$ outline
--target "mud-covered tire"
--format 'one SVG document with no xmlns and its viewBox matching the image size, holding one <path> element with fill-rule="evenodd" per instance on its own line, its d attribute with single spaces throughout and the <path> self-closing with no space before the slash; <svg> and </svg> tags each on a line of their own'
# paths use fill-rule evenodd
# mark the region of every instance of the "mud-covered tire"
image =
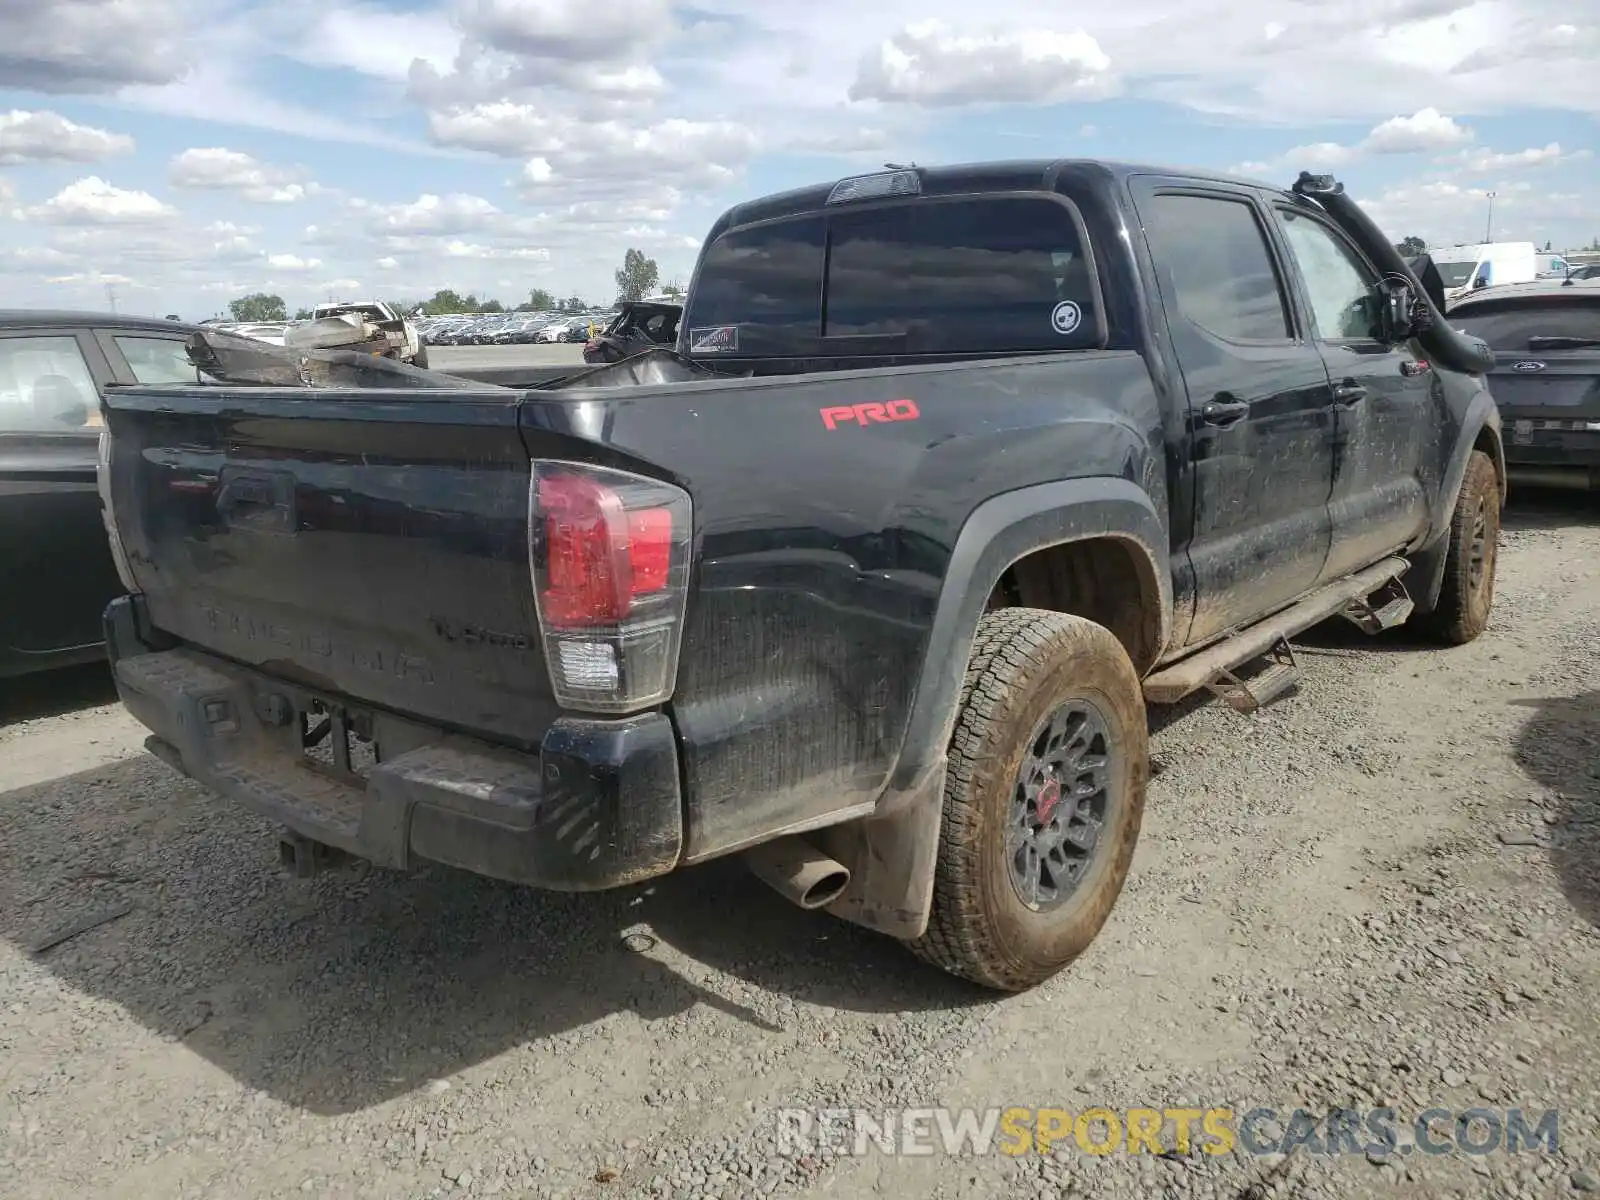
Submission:
<svg viewBox="0 0 1600 1200">
<path fill-rule="evenodd" d="M 1460 645 L 1473 641 L 1487 628 L 1492 610 L 1501 510 L 1501 491 L 1493 460 L 1483 451 L 1472 451 L 1448 531 L 1448 547 L 1442 588 L 1435 608 L 1415 622 L 1421 633 L 1451 645 Z"/>
<path fill-rule="evenodd" d="M 987 613 L 981 621 L 967 669 L 950 748 L 931 916 L 925 934 L 906 943 L 919 957 L 951 973 L 1001 991 L 1024 991 L 1051 977 L 1077 957 L 1099 933 L 1122 889 L 1138 838 L 1148 778 L 1148 726 L 1139 679 L 1122 645 L 1107 629 L 1086 619 L 1044 610 L 1010 608 Z M 1083 704 L 1100 717 L 1107 754 L 1104 819 L 1079 880 L 1051 910 L 1043 911 L 1023 899 L 1007 848 L 1008 829 L 1015 821 L 1017 799 L 1024 761 L 1037 762 L 1040 727 L 1056 713 Z"/>
</svg>

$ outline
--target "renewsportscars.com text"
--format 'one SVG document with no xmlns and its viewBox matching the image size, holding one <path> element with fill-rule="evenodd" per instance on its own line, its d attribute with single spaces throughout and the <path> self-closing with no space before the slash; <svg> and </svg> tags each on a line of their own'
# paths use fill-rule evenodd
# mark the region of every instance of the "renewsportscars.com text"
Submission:
<svg viewBox="0 0 1600 1200">
<path fill-rule="evenodd" d="M 1090 1154 L 1279 1154 L 1293 1151 L 1318 1155 L 1427 1155 L 1556 1152 L 1559 1142 L 1558 1110 L 1429 1108 L 1408 1116 L 1392 1108 L 1338 1109 L 1325 1113 L 1257 1107 L 1240 1114 L 1232 1107 L 1111 1108 L 1035 1108 L 781 1109 L 776 1114 L 777 1152 L 783 1156 L 868 1154 L 978 1156 L 997 1154 L 1016 1156 L 1070 1152 Z"/>
</svg>

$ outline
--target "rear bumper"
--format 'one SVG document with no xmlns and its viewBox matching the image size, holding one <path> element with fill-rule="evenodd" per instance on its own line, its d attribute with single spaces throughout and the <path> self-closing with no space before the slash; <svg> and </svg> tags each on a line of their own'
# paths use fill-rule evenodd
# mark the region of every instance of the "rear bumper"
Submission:
<svg viewBox="0 0 1600 1200">
<path fill-rule="evenodd" d="M 1584 413 L 1558 418 L 1519 412 L 1513 407 L 1502 409 L 1503 443 L 1508 475 L 1512 481 L 1562 483 L 1578 486 L 1600 487 L 1600 417 Z"/>
<path fill-rule="evenodd" d="M 399 870 L 426 859 L 528 886 L 567 891 L 602 890 L 665 874 L 677 864 L 684 841 L 676 740 L 670 722 L 659 712 L 621 720 L 557 720 L 546 732 L 538 755 L 518 753 L 372 710 L 349 707 L 351 726 L 370 736 L 382 751 L 381 760 L 355 773 L 309 762 L 301 744 L 301 715 L 328 698 L 152 634 L 135 597 L 120 597 L 106 611 L 107 646 L 121 700 L 152 733 L 146 746 L 172 766 L 219 793 L 305 837 Z"/>
</svg>

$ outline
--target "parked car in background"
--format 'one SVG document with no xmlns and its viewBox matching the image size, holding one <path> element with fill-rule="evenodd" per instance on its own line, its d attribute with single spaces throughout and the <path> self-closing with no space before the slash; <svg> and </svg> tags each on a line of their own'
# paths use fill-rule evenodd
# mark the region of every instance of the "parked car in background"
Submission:
<svg viewBox="0 0 1600 1200">
<path fill-rule="evenodd" d="M 1600 490 L 1600 274 L 1594 278 L 1536 282 L 1481 289 L 1458 300 L 1449 310 L 1450 323 L 1486 341 L 1495 350 L 1496 362 L 1489 383 L 1503 421 L 1508 478 L 1513 483 Z"/>
<path fill-rule="evenodd" d="M 584 360 L 589 363 L 615 362 L 658 345 L 672 345 L 676 342 L 679 320 L 684 309 L 680 298 L 663 296 L 645 298 L 624 304 L 619 314 L 584 344 Z"/>
<path fill-rule="evenodd" d="M 0 311 L 0 558 L 6 582 L 0 588 L 0 678 L 93 660 L 103 655 L 102 614 L 107 604 L 122 591 L 102 520 L 95 476 L 103 390 L 112 385 L 197 382 L 197 373 L 186 357 L 185 340 L 196 326 L 175 322 L 99 313 L 27 311 Z"/>
</svg>

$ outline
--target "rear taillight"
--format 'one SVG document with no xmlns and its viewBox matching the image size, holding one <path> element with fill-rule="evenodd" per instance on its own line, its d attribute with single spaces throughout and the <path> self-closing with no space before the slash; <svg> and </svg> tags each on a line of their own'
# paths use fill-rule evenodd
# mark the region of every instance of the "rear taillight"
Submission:
<svg viewBox="0 0 1600 1200">
<path fill-rule="evenodd" d="M 100 499 L 102 520 L 108 536 L 111 555 L 120 580 L 125 590 L 131 594 L 139 592 L 117 529 L 111 495 L 110 467 L 111 445 L 111 433 L 108 425 L 103 425 L 99 434 L 97 454 L 97 485 Z"/>
<path fill-rule="evenodd" d="M 607 468 L 550 461 L 534 461 L 530 486 L 529 555 L 543 646 L 555 697 L 562 707 L 606 713 L 630 712 L 662 702 L 672 696 L 685 613 L 691 537 L 691 499 L 683 489 L 651 478 Z"/>
</svg>

